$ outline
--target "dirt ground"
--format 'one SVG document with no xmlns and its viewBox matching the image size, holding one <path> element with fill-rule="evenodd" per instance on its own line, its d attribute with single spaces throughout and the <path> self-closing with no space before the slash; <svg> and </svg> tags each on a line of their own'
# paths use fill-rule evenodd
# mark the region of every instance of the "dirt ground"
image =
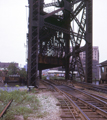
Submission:
<svg viewBox="0 0 107 120">
<path fill-rule="evenodd" d="M 41 108 L 41 113 L 39 115 L 35 113 L 35 115 L 33 114 L 30 115 L 27 120 L 63 120 L 60 118 L 61 112 L 61 111 L 60 107 L 55 104 L 58 104 L 59 103 L 57 99 L 55 98 L 55 94 L 53 92 L 41 90 L 38 90 L 38 93 L 36 95 L 39 99 L 41 103 L 41 107 L 40 110 Z M 24 120 L 23 116 L 15 116 L 15 120 Z"/>
</svg>

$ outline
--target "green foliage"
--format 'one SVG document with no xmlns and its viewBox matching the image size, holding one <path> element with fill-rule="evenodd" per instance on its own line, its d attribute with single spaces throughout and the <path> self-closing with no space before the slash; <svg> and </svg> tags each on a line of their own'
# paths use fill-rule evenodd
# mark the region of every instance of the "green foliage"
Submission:
<svg viewBox="0 0 107 120">
<path fill-rule="evenodd" d="M 3 75 L 1 70 L 0 73 L 0 77 Z"/>
<path fill-rule="evenodd" d="M 31 91 L 31 93 L 39 93 L 34 89 L 36 88 L 32 88 Z"/>
<path fill-rule="evenodd" d="M 32 115 L 36 110 L 37 112 L 40 106 L 40 103 L 37 97 L 34 95 L 29 94 L 27 91 L 23 91 L 17 90 L 19 91 L 6 92 L 8 91 L 0 91 L 0 113 L 12 98 L 13 99 L 13 103 L 12 101 L 11 105 L 4 116 L 2 117 L 4 118 L 0 118 L 0 120 L 13 120 L 15 115 L 23 115 L 24 119 L 27 120 L 27 119 L 31 113 Z"/>
<path fill-rule="evenodd" d="M 45 80 L 46 80 L 46 76 L 42 76 L 42 79 Z"/>
<path fill-rule="evenodd" d="M 8 75 L 14 75 L 18 73 L 22 79 L 23 78 L 26 79 L 27 75 L 27 73 L 25 69 L 26 68 L 22 68 L 20 69 L 16 67 L 15 63 L 12 62 L 12 64 L 11 62 L 8 68 Z"/>
<path fill-rule="evenodd" d="M 15 102 L 21 102 L 23 98 L 27 95 L 26 92 L 27 91 L 21 91 L 23 92 L 17 91 L 8 92 L 6 91 L 1 91 L 0 94 L 0 100 L 3 101 L 4 104 L 7 104 L 12 98 L 14 101 Z"/>
<path fill-rule="evenodd" d="M 26 68 L 21 68 L 18 73 L 19 73 L 20 77 L 26 78 L 27 77 L 27 73 L 25 69 Z"/>
<path fill-rule="evenodd" d="M 14 112 L 13 111 L 9 111 L 9 108 L 6 113 L 3 117 L 3 118 L 0 119 L 1 120 L 14 120 Z"/>
<path fill-rule="evenodd" d="M 39 118 L 42 118 L 48 115 L 48 112 L 44 111 L 46 112 L 40 113 L 36 116 Z"/>
<path fill-rule="evenodd" d="M 50 76 L 50 79 L 55 80 L 61 80 L 59 79 L 63 80 L 66 78 L 64 77 L 60 77 L 54 76 Z"/>
<path fill-rule="evenodd" d="M 23 115 L 24 117 L 24 118 L 28 119 L 26 118 L 30 115 L 29 114 L 33 113 L 32 109 L 24 106 L 22 105 L 18 105 L 20 106 L 14 107 L 13 106 L 8 109 L 6 113 L 3 117 L 3 120 L 13 120 L 15 115 Z"/>
<path fill-rule="evenodd" d="M 18 114 L 16 115 L 23 115 L 27 113 L 29 114 L 33 112 L 32 109 L 24 106 L 18 106 L 16 110 L 16 108 L 14 108 L 16 113 Z"/>
<path fill-rule="evenodd" d="M 19 87 L 19 85 L 16 85 L 16 87 Z"/>
<path fill-rule="evenodd" d="M 10 63 L 10 64 L 8 68 L 8 75 L 12 75 L 17 74 L 17 72 L 18 68 L 16 66 L 14 62 Z"/>
</svg>

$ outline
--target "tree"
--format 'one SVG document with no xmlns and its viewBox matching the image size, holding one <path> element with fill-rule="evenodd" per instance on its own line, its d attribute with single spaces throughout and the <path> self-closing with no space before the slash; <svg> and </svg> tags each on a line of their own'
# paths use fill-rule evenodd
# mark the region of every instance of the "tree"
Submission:
<svg viewBox="0 0 107 120">
<path fill-rule="evenodd" d="M 16 67 L 15 63 L 10 63 L 9 67 L 8 68 L 8 75 L 13 75 L 17 74 L 20 75 L 21 79 L 26 79 L 27 75 L 27 73 L 25 69 L 26 68 L 20 68 L 20 69 Z"/>
<path fill-rule="evenodd" d="M 1 70 L 0 73 L 0 77 L 4 76 L 3 75 Z"/>
<path fill-rule="evenodd" d="M 22 78 L 26 79 L 27 75 L 27 73 L 25 69 L 26 68 L 21 68 L 18 73 L 19 73 L 20 77 L 22 77 Z"/>
<path fill-rule="evenodd" d="M 17 72 L 18 68 L 16 66 L 14 62 L 10 63 L 10 64 L 8 68 L 8 75 L 13 75 L 17 74 Z"/>
</svg>

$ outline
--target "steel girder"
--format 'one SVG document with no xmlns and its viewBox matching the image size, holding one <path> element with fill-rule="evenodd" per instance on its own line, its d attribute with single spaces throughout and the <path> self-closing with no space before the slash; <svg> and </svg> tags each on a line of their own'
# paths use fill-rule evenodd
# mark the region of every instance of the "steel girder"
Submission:
<svg viewBox="0 0 107 120">
<path fill-rule="evenodd" d="M 86 82 L 91 83 L 92 81 L 92 6 L 93 8 L 92 0 L 88 0 L 86 3 L 86 12 L 87 10 L 86 19 L 86 27 L 87 25 L 86 30 L 86 39 L 88 42 L 86 45 Z"/>
<path fill-rule="evenodd" d="M 64 64 L 66 72 L 65 79 L 69 79 L 70 70 L 72 73 L 72 77 L 75 70 L 75 65 L 77 65 L 79 74 L 82 80 L 86 78 L 86 82 L 91 82 L 92 78 L 92 0 L 55 0 L 55 2 L 50 3 L 46 4 L 44 0 L 29 0 L 29 21 L 28 52 L 28 85 L 31 85 L 38 86 L 38 55 L 65 58 L 65 64 Z M 79 54 L 79 53 L 83 51 L 86 51 L 86 74 L 84 74 L 84 72 Z M 51 6 L 55 6 L 55 10 L 48 12 L 45 9 Z M 86 40 L 86 43 L 82 48 L 81 45 L 82 40 Z M 73 27 L 74 26 L 75 28 L 75 24 L 77 26 L 77 30 L 75 31 Z M 70 45 L 72 45 L 72 52 L 70 52 Z M 72 60 L 70 62 L 70 56 L 72 56 Z M 78 18 L 79 14 L 82 17 Z"/>
<path fill-rule="evenodd" d="M 73 72 L 75 71 L 75 67 L 77 64 L 78 71 L 82 82 L 83 81 L 90 83 L 92 82 L 92 0 L 82 0 L 75 9 L 74 12 L 71 13 L 71 20 L 74 20 L 79 27 L 78 28 L 78 32 L 77 30 L 78 35 L 82 36 L 80 37 L 74 37 L 73 33 L 75 32 L 72 30 L 72 26 L 71 25 L 71 30 L 72 34 L 71 37 L 72 49 L 72 53 L 69 54 L 72 55 L 72 59 L 70 64 L 72 73 L 72 78 L 70 79 L 73 79 Z M 79 54 L 81 52 L 82 52 L 85 51 L 86 53 L 86 70 L 84 74 L 84 71 L 81 61 Z M 85 42 L 86 42 L 84 46 L 82 47 L 80 46 L 83 39 L 84 37 Z M 81 11 L 81 18 L 80 20 L 76 17 Z"/>
<path fill-rule="evenodd" d="M 30 0 L 29 3 L 29 23 L 28 28 L 29 26 L 28 41 L 28 86 L 31 85 L 35 85 L 33 86 L 38 87 L 38 74 L 37 76 L 38 70 L 38 53 L 39 47 L 38 49 L 39 37 L 39 18 L 40 4 L 39 0 Z M 32 23 L 34 22 L 37 24 Z"/>
</svg>

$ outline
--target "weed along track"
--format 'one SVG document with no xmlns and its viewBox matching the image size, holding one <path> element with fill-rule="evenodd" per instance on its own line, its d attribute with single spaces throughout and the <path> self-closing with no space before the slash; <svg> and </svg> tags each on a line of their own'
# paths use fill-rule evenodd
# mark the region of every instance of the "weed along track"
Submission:
<svg viewBox="0 0 107 120">
<path fill-rule="evenodd" d="M 26 91 L 28 90 L 24 91 L 17 90 L 15 91 L 10 92 L 4 91 L 0 91 L 0 113 L 1 111 L 0 118 L 1 116 L 0 120 L 15 120 L 16 118 L 16 116 L 22 116 L 23 120 L 25 119 L 27 120 L 27 118 L 31 115 L 29 114 L 39 113 L 37 112 L 41 113 L 39 111 L 40 103 L 39 98 L 38 100 L 37 96 L 33 95 L 33 93 L 31 93 L 31 94 Z M 12 99 L 11 101 L 9 100 Z M 12 105 L 11 103 L 12 101 Z M 10 104 L 10 108 L 9 106 Z M 7 109 L 8 107 L 8 111 Z M 7 114 L 4 114 L 5 113 Z"/>
<path fill-rule="evenodd" d="M 13 101 L 11 105 L 8 109 L 6 113 L 6 114 L 2 115 L 4 116 L 0 118 L 0 120 L 41 120 L 52 120 L 57 119 L 55 120 L 60 120 L 60 107 L 55 105 L 59 102 L 58 101 L 50 90 L 46 87 L 42 85 L 41 86 L 39 89 L 34 88 L 34 89 L 28 92 L 28 88 L 27 90 L 18 90 L 10 92 L 4 91 L 0 91 L 0 113 L 2 112 L 3 114 L 3 110 L 7 104 L 10 100 L 11 99 L 13 99 Z"/>
<path fill-rule="evenodd" d="M 74 87 L 71 87 L 63 85 L 56 85 L 49 82 L 45 81 L 45 83 L 49 84 L 54 87 L 55 90 L 60 93 L 58 97 L 57 95 L 57 99 L 59 100 L 59 106 L 60 106 L 62 110 L 62 114 L 61 116 L 62 120 L 107 120 L 107 99 L 103 97 L 88 93 L 84 91 L 78 89 Z"/>
<path fill-rule="evenodd" d="M 2 112 L 3 114 L 3 109 L 8 107 L 4 107 L 9 103 L 9 101 L 13 99 L 13 101 L 11 105 L 7 111 L 0 120 L 16 120 L 16 119 L 20 120 L 20 117 L 19 119 L 20 115 L 22 118 L 21 120 L 107 120 L 107 99 L 99 95 L 94 94 L 77 88 L 74 86 L 61 85 L 65 82 L 61 83 L 55 84 L 51 81 L 42 81 L 44 80 L 40 81 L 40 85 L 39 89 L 33 88 L 34 89 L 30 91 L 26 90 L 23 91 L 19 90 L 10 92 L 4 91 L 0 91 L 0 113 Z"/>
</svg>

